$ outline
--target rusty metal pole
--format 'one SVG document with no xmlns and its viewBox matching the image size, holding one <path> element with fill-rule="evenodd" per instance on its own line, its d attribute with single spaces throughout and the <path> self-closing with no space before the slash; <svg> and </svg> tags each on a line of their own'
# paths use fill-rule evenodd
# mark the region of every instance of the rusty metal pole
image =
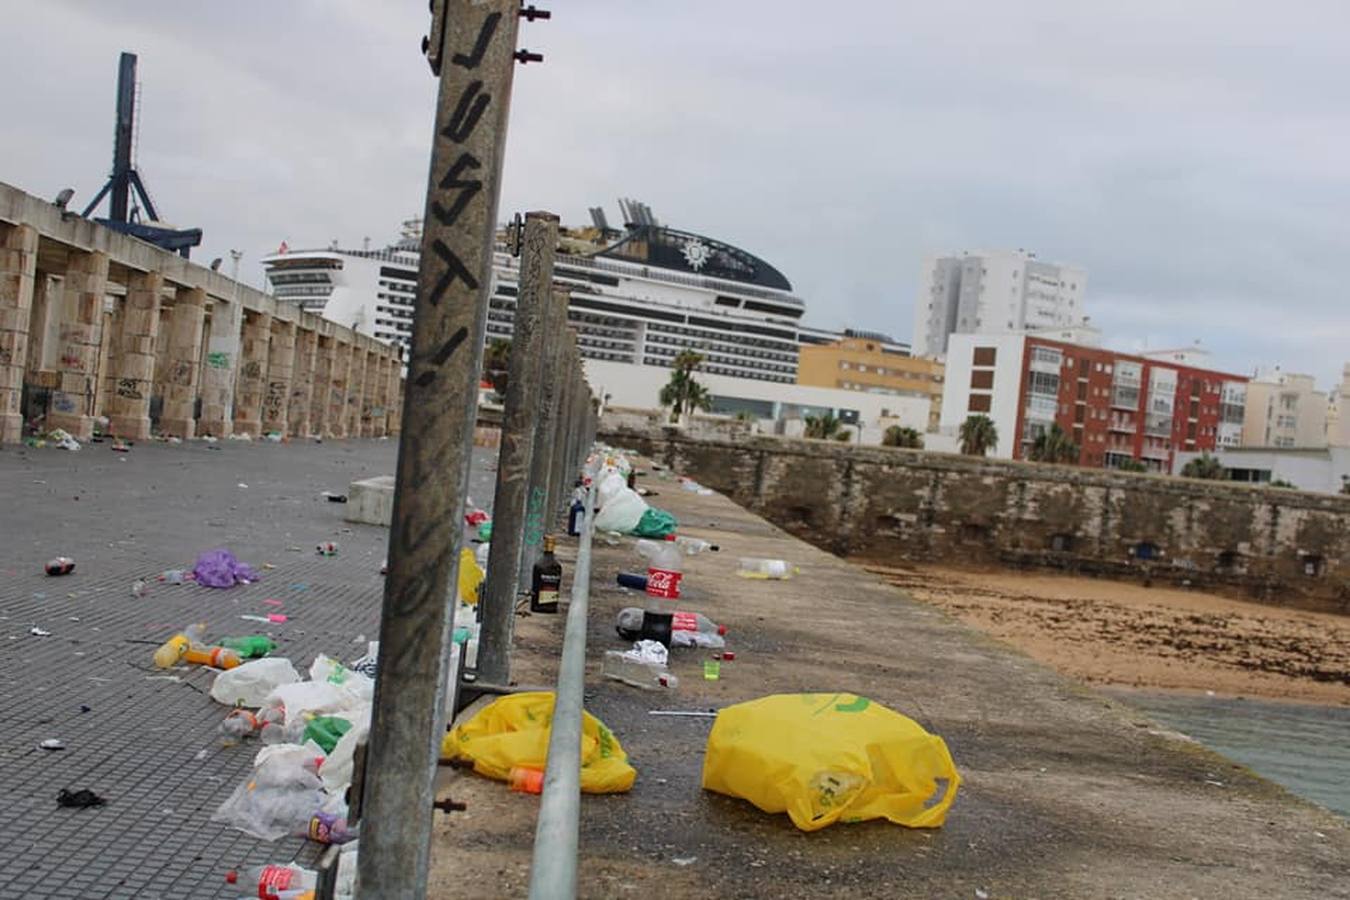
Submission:
<svg viewBox="0 0 1350 900">
<path fill-rule="evenodd" d="M 566 319 L 567 295 L 554 289 L 549 297 L 542 320 L 544 332 L 543 350 L 541 354 L 543 373 L 527 495 L 518 584 L 528 585 L 541 548 L 543 536 L 553 521 L 547 507 L 549 484 L 552 425 L 556 416 L 559 392 L 557 382 Z"/>
<path fill-rule="evenodd" d="M 534 447 L 543 372 L 541 351 L 547 336 L 541 327 L 545 309 L 551 301 L 553 267 L 558 231 L 558 216 L 545 212 L 531 212 L 526 215 L 508 376 L 501 431 L 501 441 L 493 506 L 494 526 L 489 551 L 486 579 L 481 594 L 482 615 L 478 646 L 477 670 L 480 680 L 489 684 L 508 685 L 510 674 L 510 655 L 525 517 L 526 495 Z"/>
<path fill-rule="evenodd" d="M 425 897 L 432 830 L 434 779 L 444 723 L 454 606 L 446 602 L 448 585 L 453 584 L 462 537 L 460 515 L 467 491 L 479 376 L 492 270 L 492 254 L 518 24 L 518 0 L 433 0 L 432 30 L 424 49 L 440 80 L 392 517 L 367 770 L 364 788 L 359 882 L 365 895 L 412 900 Z"/>
</svg>

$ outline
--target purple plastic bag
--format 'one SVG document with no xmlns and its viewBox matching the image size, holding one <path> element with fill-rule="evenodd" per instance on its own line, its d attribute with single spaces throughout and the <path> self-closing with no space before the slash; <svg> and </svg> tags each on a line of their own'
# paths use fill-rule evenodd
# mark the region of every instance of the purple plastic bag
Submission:
<svg viewBox="0 0 1350 900">
<path fill-rule="evenodd" d="M 257 573 L 248 565 L 240 562 L 231 552 L 225 549 L 217 549 L 201 553 L 193 569 L 196 582 L 201 585 L 217 588 L 229 588 L 240 582 L 245 584 L 259 580 Z"/>
</svg>

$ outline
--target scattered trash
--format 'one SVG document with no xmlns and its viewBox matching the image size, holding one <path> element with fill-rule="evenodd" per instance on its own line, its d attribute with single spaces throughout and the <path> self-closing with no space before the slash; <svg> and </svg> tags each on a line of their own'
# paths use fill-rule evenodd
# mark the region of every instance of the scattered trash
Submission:
<svg viewBox="0 0 1350 900">
<path fill-rule="evenodd" d="M 790 578 L 800 571 L 798 567 L 789 565 L 786 561 L 779 559 L 751 558 L 740 558 L 738 573 L 741 577 L 760 579 L 771 579 L 782 580 Z"/>
<path fill-rule="evenodd" d="M 288 621 L 288 616 L 280 613 L 270 613 L 266 615 L 266 620 L 271 623 L 278 624 L 284 623 Z"/>
<path fill-rule="evenodd" d="M 264 563 L 261 567 L 265 570 L 272 570 L 276 568 L 275 564 L 269 563 Z"/>
<path fill-rule="evenodd" d="M 275 443 L 280 443 L 283 439 L 283 435 L 278 431 L 273 431 L 267 433 L 264 437 L 265 440 Z"/>
<path fill-rule="evenodd" d="M 141 579 L 137 579 L 132 583 L 131 590 L 132 596 L 139 598 L 144 596 L 147 592 L 147 584 L 145 580 Z"/>
<path fill-rule="evenodd" d="M 328 502 L 335 503 L 348 503 L 348 496 L 344 494 L 339 494 L 325 491 L 321 494 Z"/>
<path fill-rule="evenodd" d="M 30 635 L 41 637 L 51 636 L 52 632 L 49 631 L 36 626 L 32 626 L 29 631 Z"/>
<path fill-rule="evenodd" d="M 64 742 L 58 739 L 46 739 L 37 744 L 40 749 L 51 751 L 58 751 L 66 749 Z"/>
<path fill-rule="evenodd" d="M 491 519 L 479 525 L 476 532 L 477 539 L 484 542 L 488 542 L 492 539 L 493 525 Z"/>
<path fill-rule="evenodd" d="M 670 646 L 693 646 L 716 649 L 725 646 L 726 627 L 717 624 L 701 613 L 681 611 L 670 614 Z M 641 638 L 660 639 L 646 632 L 647 614 L 639 608 L 627 607 L 619 612 L 616 622 L 616 632 L 628 641 Z M 663 623 L 657 622 L 657 627 L 661 628 Z"/>
<path fill-rule="evenodd" d="M 204 552 L 198 558 L 193 570 L 193 576 L 197 583 L 207 587 L 218 588 L 228 588 L 238 584 L 248 584 L 259 580 L 258 574 L 249 566 L 239 561 L 229 550 L 221 548 Z"/>
<path fill-rule="evenodd" d="M 182 655 L 182 661 L 190 664 L 207 666 L 213 668 L 225 670 L 236 668 L 242 664 L 243 660 L 238 652 L 228 648 L 219 647 L 191 647 Z"/>
<path fill-rule="evenodd" d="M 228 637 L 220 640 L 220 646 L 234 651 L 244 659 L 264 658 L 275 649 L 277 645 L 271 638 L 261 635 L 249 635 L 238 637 Z"/>
<path fill-rule="evenodd" d="M 734 651 L 724 651 L 721 655 L 723 661 L 735 661 L 735 655 Z"/>
<path fill-rule="evenodd" d="M 171 569 L 163 572 L 157 577 L 158 581 L 169 584 L 182 584 L 189 580 L 193 580 L 193 573 L 180 569 Z"/>
<path fill-rule="evenodd" d="M 128 453 L 132 446 L 133 445 L 125 440 L 114 438 L 110 445 L 110 449 L 115 452 Z"/>
<path fill-rule="evenodd" d="M 205 623 L 197 623 L 172 636 L 155 651 L 152 659 L 155 666 L 161 669 L 166 669 L 178 664 L 193 645 L 201 643 L 205 629 Z"/>
<path fill-rule="evenodd" d="M 656 640 L 639 640 L 629 651 L 607 651 L 602 662 L 602 676 L 643 689 L 672 689 L 678 686 L 678 678 L 667 670 L 668 655 L 666 646 Z"/>
<path fill-rule="evenodd" d="M 631 529 L 631 533 L 640 537 L 657 538 L 664 538 L 668 535 L 673 535 L 678 526 L 675 516 L 668 511 L 654 507 L 648 507 L 643 513 L 637 524 Z"/>
<path fill-rule="evenodd" d="M 62 449 L 73 451 L 79 451 L 81 447 L 80 443 L 72 435 L 60 428 L 51 431 L 46 434 L 46 439 L 53 442 Z"/>
<path fill-rule="evenodd" d="M 624 572 L 618 572 L 616 579 L 619 586 L 636 590 L 640 590 L 645 592 L 648 581 L 646 574 Z"/>
<path fill-rule="evenodd" d="M 226 874 L 225 879 L 229 885 L 241 884 L 248 892 L 242 896 L 270 899 L 284 897 L 299 897 L 317 885 L 317 872 L 294 865 L 268 865 L 250 867 L 241 873 L 233 870 Z"/>
<path fill-rule="evenodd" d="M 59 791 L 57 798 L 58 807 L 71 808 L 88 808 L 105 806 L 107 801 L 89 789 L 81 789 L 73 792 L 64 788 Z"/>
<path fill-rule="evenodd" d="M 683 857 L 679 858 L 672 858 L 671 862 L 678 866 L 686 866 L 691 865 L 697 861 L 697 857 Z"/>
<path fill-rule="evenodd" d="M 478 508 L 474 508 L 465 514 L 464 518 L 467 526 L 475 528 L 490 521 L 490 515 L 485 511 Z"/>
<path fill-rule="evenodd" d="M 75 562 L 72 558 L 66 557 L 57 557 L 48 561 L 45 565 L 45 571 L 48 576 L 60 576 L 69 574 L 75 569 Z"/>
<path fill-rule="evenodd" d="M 989 894 L 987 890 L 980 888 L 975 888 L 975 894 L 976 900 L 988 900 Z"/>
<path fill-rule="evenodd" d="M 238 483 L 237 487 L 241 489 L 248 489 L 249 487 L 248 483 L 244 483 L 240 482 L 242 483 Z"/>
<path fill-rule="evenodd" d="M 696 555 L 703 552 L 720 552 L 719 546 L 702 539 L 687 536 L 677 535 L 676 542 L 682 552 L 689 556 Z"/>
<path fill-rule="evenodd" d="M 473 761 L 475 772 L 500 781 L 507 781 L 514 767 L 544 768 L 547 758 L 551 721 L 555 697 L 553 692 L 524 692 L 498 698 L 444 737 L 441 747 L 442 759 L 464 759 Z M 637 774 L 617 738 L 602 722 L 583 709 L 580 784 L 582 792 L 593 793 L 625 792 L 631 788 Z"/>
<path fill-rule="evenodd" d="M 324 542 L 316 545 L 316 551 L 319 556 L 330 557 L 337 555 L 339 548 L 335 542 Z"/>
<path fill-rule="evenodd" d="M 704 679 L 710 681 L 715 681 L 720 679 L 720 658 L 713 657 L 704 661 L 703 671 Z"/>
<path fill-rule="evenodd" d="M 813 832 L 842 819 L 851 822 L 881 817 L 908 827 L 937 827 L 942 824 L 962 782 L 944 742 L 904 716 L 870 700 L 849 693 L 775 694 L 722 709 L 710 732 L 704 758 L 702 785 L 705 789 L 748 800 L 766 813 L 786 812 L 798 829 Z"/>
<path fill-rule="evenodd" d="M 712 489 L 705 487 L 692 479 L 682 476 L 680 479 L 681 486 L 684 490 L 692 492 L 702 496 L 708 496 L 714 493 Z"/>
</svg>

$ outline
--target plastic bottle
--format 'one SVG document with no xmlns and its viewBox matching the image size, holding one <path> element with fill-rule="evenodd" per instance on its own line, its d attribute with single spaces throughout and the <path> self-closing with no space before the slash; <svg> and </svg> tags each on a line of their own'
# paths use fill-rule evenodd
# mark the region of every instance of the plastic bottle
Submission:
<svg viewBox="0 0 1350 900">
<path fill-rule="evenodd" d="M 45 571 L 47 575 L 52 576 L 66 575 L 73 571 L 76 562 L 71 558 L 65 557 L 57 557 L 48 561 L 45 565 Z"/>
<path fill-rule="evenodd" d="M 682 553 L 674 535 L 667 535 L 664 541 L 655 541 L 644 539 L 637 541 L 637 551 L 648 560 L 648 581 L 646 592 L 649 596 L 669 600 L 676 600 L 679 596 L 679 587 L 682 576 Z"/>
<path fill-rule="evenodd" d="M 199 643 L 205 630 L 205 623 L 201 623 L 185 628 L 183 632 L 174 635 L 156 650 L 153 656 L 153 662 L 157 667 L 166 669 L 178 664 L 187 652 L 195 643 Z"/>
<path fill-rule="evenodd" d="M 779 559 L 753 558 L 740 558 L 738 574 L 744 577 L 767 579 L 788 579 L 795 571 L 795 567 L 790 566 L 786 561 Z"/>
<path fill-rule="evenodd" d="M 238 667 L 243 661 L 240 654 L 236 651 L 225 647 L 198 647 L 190 646 L 180 657 L 185 662 L 220 669 L 230 669 Z"/>
<path fill-rule="evenodd" d="M 637 659 L 624 651 L 606 651 L 602 665 L 602 676 L 641 688 L 651 690 L 672 689 L 678 686 L 678 678 L 667 670 L 666 666 Z"/>
<path fill-rule="evenodd" d="M 575 498 L 569 509 L 567 529 L 568 536 L 580 536 L 580 525 L 585 509 L 585 505 L 582 499 Z"/>
<path fill-rule="evenodd" d="M 251 659 L 264 657 L 276 648 L 276 643 L 271 638 L 260 635 L 243 636 L 223 638 L 219 642 L 219 646 L 235 651 L 243 659 Z"/>
<path fill-rule="evenodd" d="M 291 892 L 303 891 L 315 888 L 317 884 L 317 872 L 294 865 L 267 865 L 249 867 L 242 871 L 232 871 L 226 874 L 226 883 L 242 885 L 247 892 L 241 896 L 262 898 L 262 900 L 280 900 L 285 896 L 296 896 Z"/>
<path fill-rule="evenodd" d="M 685 536 L 676 536 L 676 543 L 684 554 L 690 556 L 706 551 L 719 552 L 719 546 L 702 539 Z"/>
<path fill-rule="evenodd" d="M 727 632 L 727 628 L 714 622 L 702 613 L 682 611 L 672 612 L 671 629 L 676 632 L 692 632 L 707 635 L 724 636 Z M 617 618 L 616 629 L 619 635 L 629 640 L 636 640 L 645 636 L 645 613 L 640 608 L 628 607 L 621 610 Z"/>
<path fill-rule="evenodd" d="M 256 734 L 260 726 L 257 716 L 249 710 L 243 709 L 237 709 L 232 711 L 222 722 L 219 729 L 223 737 L 230 742 L 237 742 Z"/>
<path fill-rule="evenodd" d="M 619 572 L 616 577 L 617 582 L 619 586 L 645 592 L 647 586 L 648 580 L 646 575 L 641 573 Z"/>
</svg>

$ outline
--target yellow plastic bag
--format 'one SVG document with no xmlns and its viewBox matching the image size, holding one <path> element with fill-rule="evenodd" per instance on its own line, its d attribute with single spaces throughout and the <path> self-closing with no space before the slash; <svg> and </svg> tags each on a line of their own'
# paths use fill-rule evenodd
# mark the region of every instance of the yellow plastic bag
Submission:
<svg viewBox="0 0 1350 900">
<path fill-rule="evenodd" d="M 944 741 L 904 716 L 870 700 L 847 693 L 773 695 L 722 709 L 707 742 L 702 779 L 704 789 L 748 800 L 768 813 L 786 812 L 799 830 L 816 831 L 837 821 L 852 822 L 881 818 L 910 827 L 941 827 L 961 781 Z"/>
<path fill-rule="evenodd" d="M 474 551 L 464 548 L 461 552 L 461 556 L 458 571 L 458 594 L 461 602 L 472 605 L 477 603 L 479 599 L 479 588 L 485 577 L 485 572 L 477 563 Z"/>
<path fill-rule="evenodd" d="M 505 782 L 513 766 L 544 769 L 547 761 L 551 719 L 555 696 L 553 692 L 528 692 L 501 697 L 481 710 L 469 720 L 450 731 L 442 741 L 441 754 L 443 759 L 462 758 L 474 761 L 474 772 Z M 614 734 L 595 717 L 583 710 L 580 783 L 583 793 L 612 793 L 629 791 L 637 775 Z"/>
</svg>

